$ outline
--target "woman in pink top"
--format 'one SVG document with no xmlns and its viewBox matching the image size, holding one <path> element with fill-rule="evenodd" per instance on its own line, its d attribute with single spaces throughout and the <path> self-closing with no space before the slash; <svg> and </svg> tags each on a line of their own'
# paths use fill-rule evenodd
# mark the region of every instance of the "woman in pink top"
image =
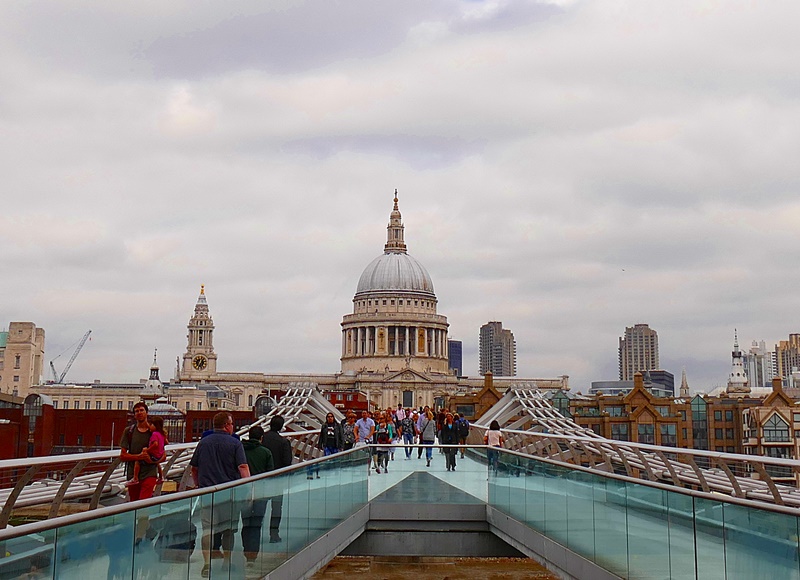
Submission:
<svg viewBox="0 0 800 580">
<path fill-rule="evenodd" d="M 500 430 L 499 424 L 497 420 L 493 420 L 484 438 L 484 444 L 490 447 L 487 451 L 487 456 L 489 464 L 489 468 L 497 475 L 498 469 L 499 451 L 491 448 L 502 448 L 504 443 L 504 439 Z"/>
</svg>

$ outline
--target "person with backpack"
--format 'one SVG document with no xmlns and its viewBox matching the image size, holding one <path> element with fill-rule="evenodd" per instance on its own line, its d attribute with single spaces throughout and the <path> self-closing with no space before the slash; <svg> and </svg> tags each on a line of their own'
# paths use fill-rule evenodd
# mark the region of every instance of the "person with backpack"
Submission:
<svg viewBox="0 0 800 580">
<path fill-rule="evenodd" d="M 467 439 L 470 429 L 470 424 L 466 417 L 455 414 L 454 419 L 457 426 L 458 436 L 458 442 L 461 446 L 461 450 L 460 454 L 462 459 L 464 458 L 465 447 Z"/>
<path fill-rule="evenodd" d="M 261 544 L 263 521 L 269 499 L 264 497 L 257 497 L 246 503 L 241 511 L 242 525 L 241 537 L 248 572 L 254 570 L 256 566 Z M 242 442 L 247 462 L 252 476 L 274 470 L 274 462 L 271 451 L 261 444 L 261 440 L 264 434 L 264 429 L 257 425 L 250 428 L 248 435 L 248 439 Z"/>
<path fill-rule="evenodd" d="M 378 419 L 378 424 L 375 430 L 375 443 L 382 446 L 391 444 L 392 434 L 392 424 L 387 422 L 386 414 L 381 414 Z M 376 457 L 377 473 L 381 474 L 381 468 L 383 468 L 384 472 L 388 474 L 388 465 L 389 447 L 376 447 Z"/>
</svg>

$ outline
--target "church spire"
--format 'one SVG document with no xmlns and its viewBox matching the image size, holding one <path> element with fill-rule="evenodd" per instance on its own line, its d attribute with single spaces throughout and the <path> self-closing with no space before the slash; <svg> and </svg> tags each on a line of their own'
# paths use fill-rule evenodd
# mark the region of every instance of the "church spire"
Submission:
<svg viewBox="0 0 800 580">
<path fill-rule="evenodd" d="M 160 381 L 159 372 L 159 368 L 157 364 L 157 347 L 154 351 L 154 356 L 153 363 L 150 369 L 150 375 L 149 379 L 152 380 Z"/>
<path fill-rule="evenodd" d="M 750 393 L 749 381 L 744 368 L 742 352 L 739 348 L 738 341 L 738 332 L 735 328 L 734 347 L 732 353 L 732 365 L 726 390 L 728 394 L 738 393 L 743 394 Z"/>
<path fill-rule="evenodd" d="M 404 228 L 402 221 L 401 214 L 398 207 L 397 189 L 395 189 L 394 196 L 394 204 L 393 209 L 390 215 L 390 220 L 387 229 L 387 242 L 384 249 L 384 253 L 406 253 L 407 249 L 404 240 Z"/>
<path fill-rule="evenodd" d="M 680 389 L 679 393 L 682 398 L 688 398 L 690 395 L 690 393 L 686 373 L 686 369 L 683 367 Z"/>
</svg>

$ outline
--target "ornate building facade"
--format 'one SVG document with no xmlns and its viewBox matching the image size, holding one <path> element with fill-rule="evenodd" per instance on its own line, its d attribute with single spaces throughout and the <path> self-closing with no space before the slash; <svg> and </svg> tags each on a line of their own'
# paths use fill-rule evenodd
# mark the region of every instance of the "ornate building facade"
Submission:
<svg viewBox="0 0 800 580">
<path fill-rule="evenodd" d="M 257 408 L 264 399 L 298 384 L 315 385 L 323 392 L 335 394 L 345 409 L 349 400 L 356 409 L 365 402 L 357 393 L 365 393 L 368 407 L 409 406 L 445 407 L 450 396 L 477 394 L 485 387 L 483 377 L 457 377 L 449 368 L 448 319 L 437 312 L 438 302 L 430 276 L 422 264 L 408 254 L 396 193 L 390 215 L 384 252 L 367 265 L 360 278 L 354 295 L 352 312 L 344 316 L 341 325 L 340 372 L 325 374 L 220 372 L 214 341 L 214 323 L 203 285 L 187 325 L 187 346 L 182 358 L 178 358 L 174 379 L 160 383 L 157 389 L 143 380 L 138 384 L 40 385 L 36 390 L 51 397 L 58 408 L 123 410 L 132 408 L 135 401 L 163 394 L 180 411 L 243 410 Z M 569 389 L 568 375 L 550 379 L 504 377 L 494 379 L 493 388 L 502 393 L 511 385 L 533 385 L 540 389 Z"/>
</svg>

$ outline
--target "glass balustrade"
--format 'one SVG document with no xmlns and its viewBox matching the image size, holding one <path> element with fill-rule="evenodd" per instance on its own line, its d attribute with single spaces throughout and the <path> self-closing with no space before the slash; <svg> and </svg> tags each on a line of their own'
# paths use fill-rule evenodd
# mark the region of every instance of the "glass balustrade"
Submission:
<svg viewBox="0 0 800 580">
<path fill-rule="evenodd" d="M 207 493 L 184 493 L 131 510 L 125 506 L 103 510 L 81 521 L 15 536 L 12 529 L 0 534 L 0 579 L 9 578 L 177 578 L 202 578 L 206 569 L 209 578 L 257 578 L 269 573 L 370 502 L 404 503 L 423 511 L 426 504 L 488 505 L 623 578 L 776 579 L 800 580 L 798 517 L 707 496 L 702 497 L 625 478 L 614 478 L 504 451 L 473 447 L 458 451 L 455 471 L 445 470 L 445 456 L 434 447 L 429 468 L 424 448 L 420 459 L 415 446 L 407 460 L 404 447 L 394 446 L 394 459 L 389 459 L 379 475 L 373 467 L 372 449 L 362 448 L 233 487 Z M 280 511 L 279 541 L 271 542 L 270 522 Z M 230 559 L 218 556 L 230 550 Z"/>
</svg>

